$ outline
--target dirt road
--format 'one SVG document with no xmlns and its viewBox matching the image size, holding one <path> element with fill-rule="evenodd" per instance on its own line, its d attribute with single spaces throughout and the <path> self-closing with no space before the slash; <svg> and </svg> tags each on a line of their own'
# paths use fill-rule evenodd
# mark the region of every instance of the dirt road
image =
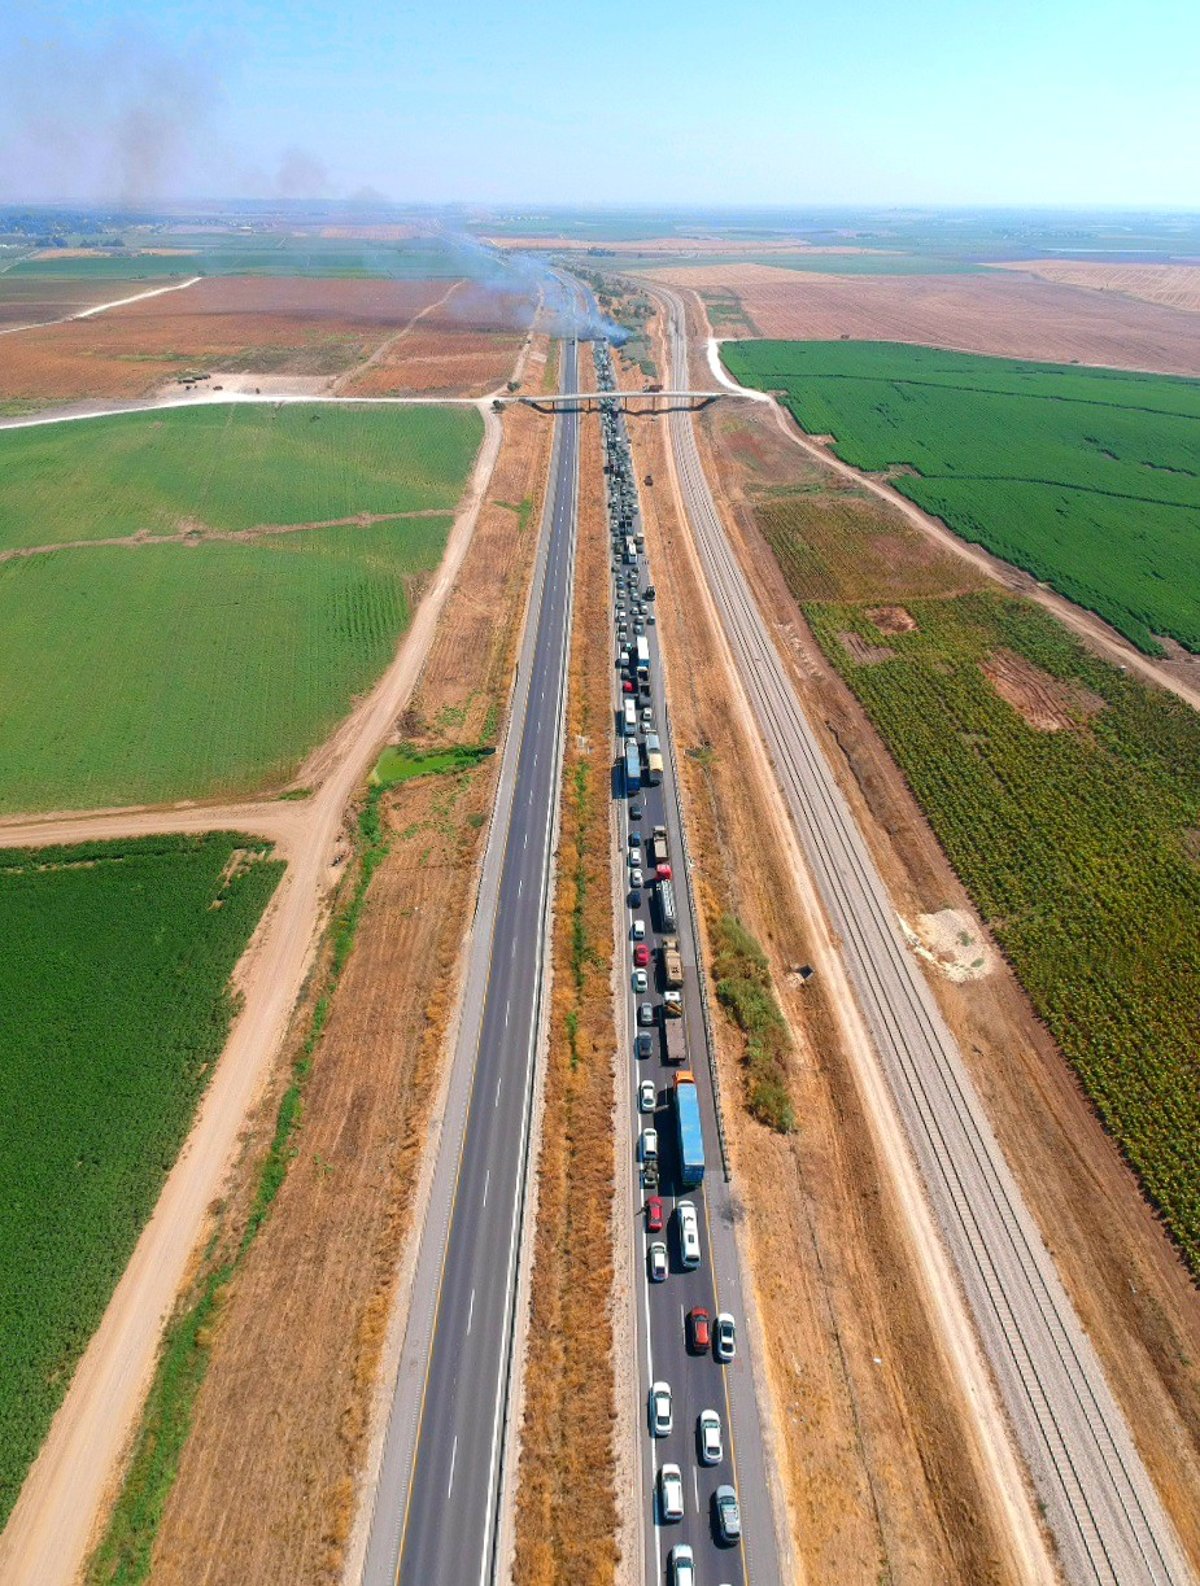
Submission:
<svg viewBox="0 0 1200 1586">
<path fill-rule="evenodd" d="M 81 320 L 91 318 L 109 310 L 125 306 L 141 300 L 188 288 L 198 283 L 203 277 L 195 276 L 186 280 L 125 297 L 121 299 L 94 305 L 85 309 L 47 321 L 41 321 L 6 327 L 0 333 L 4 335 L 40 328 L 69 320 Z"/>
<path fill-rule="evenodd" d="M 310 800 L 100 813 L 11 823 L 0 827 L 0 847 L 29 846 L 103 838 L 234 827 L 274 838 L 290 864 L 238 971 L 244 1005 L 185 1144 L 68 1391 L 0 1542 L 0 1578 L 9 1586 L 69 1586 L 82 1565 L 95 1520 L 148 1387 L 161 1332 L 236 1149 L 239 1133 L 284 1035 L 320 933 L 346 806 L 413 691 L 445 603 L 468 547 L 502 438 L 499 419 L 484 408 L 485 436 L 438 570 L 387 672 L 320 753 L 323 779 Z"/>
<path fill-rule="evenodd" d="M 785 409 L 767 393 L 748 390 L 733 379 L 720 361 L 720 340 L 710 335 L 707 344 L 708 367 L 719 384 L 743 397 L 770 404 L 782 433 L 806 454 L 889 504 L 931 539 L 950 550 L 992 580 L 1037 602 L 1077 635 L 1117 665 L 1135 671 L 1148 680 L 1172 692 L 1194 708 L 1200 709 L 1200 684 L 1171 670 L 1172 665 L 1200 670 L 1200 662 L 1162 663 L 1143 655 L 1094 614 L 1070 602 L 1027 575 L 978 546 L 964 540 L 887 483 L 844 462 L 823 445 L 803 432 Z"/>
</svg>

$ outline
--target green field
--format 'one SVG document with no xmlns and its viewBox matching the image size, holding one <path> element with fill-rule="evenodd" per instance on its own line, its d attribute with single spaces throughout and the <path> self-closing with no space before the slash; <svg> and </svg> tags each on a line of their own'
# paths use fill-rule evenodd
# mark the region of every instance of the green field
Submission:
<svg viewBox="0 0 1200 1586">
<path fill-rule="evenodd" d="M 432 517 L 350 528 L 326 529 L 186 546 L 99 547 L 14 559 L 0 565 L 0 812 L 95 807 L 237 793 L 284 781 L 385 669 L 411 617 L 410 583 L 437 566 L 451 519 Z"/>
<path fill-rule="evenodd" d="M 811 605 L 804 608 L 827 656 L 866 706 L 951 860 L 1025 988 L 1194 1268 L 1200 1272 L 1200 933 L 1200 718 L 1178 699 L 1142 684 L 1082 649 L 1057 622 L 1030 603 L 988 593 L 904 604 L 920 631 L 883 635 L 858 605 Z M 1081 685 L 1094 696 L 1072 729 L 1039 732 L 996 692 L 980 668 L 999 649 L 1024 657 L 1077 694 Z M 877 664 L 857 665 L 840 638 L 848 632 L 895 653 Z"/>
<path fill-rule="evenodd" d="M 461 493 L 483 430 L 478 413 L 470 407 L 228 404 L 160 411 L 0 431 L 0 548 L 149 533 L 174 533 L 186 522 L 231 532 L 258 525 L 327 522 L 363 513 L 375 515 L 453 508 Z"/>
<path fill-rule="evenodd" d="M 721 353 L 732 374 L 749 386 L 780 391 L 796 419 L 809 433 L 834 435 L 838 456 L 866 471 L 908 469 L 891 480 L 895 487 L 962 535 L 1033 574 L 1077 603 L 1095 611 L 1148 654 L 1162 653 L 1155 635 L 1169 636 L 1200 653 L 1200 382 L 1163 376 L 1017 362 L 897 344 L 761 342 L 725 343 Z"/>
<path fill-rule="evenodd" d="M 196 239 L 193 251 L 159 254 L 132 251 L 87 257 L 26 259 L 13 266 L 7 273 L 14 277 L 105 279 L 122 278 L 154 284 L 172 276 L 227 275 L 311 276 L 335 278 L 448 278 L 469 273 L 459 253 L 432 245 L 403 245 L 287 238 L 276 241 L 248 242 L 238 239 Z M 182 237 L 160 246 L 190 247 Z"/>
<path fill-rule="evenodd" d="M 181 1146 L 234 1012 L 228 979 L 283 871 L 259 840 L 216 833 L 199 839 L 167 838 L 0 854 L 0 910 L 5 926 L 0 978 L 0 1236 L 0 1526 L 6 1515 Z M 227 879 L 227 868 L 236 849 L 248 860 Z"/>
</svg>

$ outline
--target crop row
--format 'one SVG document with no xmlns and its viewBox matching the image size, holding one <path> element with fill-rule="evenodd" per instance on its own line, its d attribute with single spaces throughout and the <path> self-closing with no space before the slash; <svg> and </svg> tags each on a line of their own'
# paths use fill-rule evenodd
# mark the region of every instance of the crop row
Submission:
<svg viewBox="0 0 1200 1586">
<path fill-rule="evenodd" d="M 1195 1270 L 1200 1271 L 1200 1067 L 1193 1035 L 1200 1026 L 1200 880 L 1194 837 L 1200 818 L 1200 720 L 1178 700 L 1154 691 L 1085 652 L 1051 619 L 1027 603 L 986 594 L 908 604 L 919 631 L 883 637 L 858 606 L 813 605 L 805 609 L 822 647 L 862 702 L 900 766 L 943 846 L 1032 1000 Z M 1038 731 L 996 693 L 980 666 L 1000 649 L 1022 656 L 1054 679 L 1085 687 L 1103 707 L 1057 733 Z M 857 665 L 839 636 L 847 631 L 895 651 L 893 659 Z"/>
<path fill-rule="evenodd" d="M 21 1482 L 170 1170 L 223 1043 L 233 1010 L 228 980 L 283 870 L 260 840 L 224 834 L 0 854 L 0 912 L 5 922 L 5 951 L 0 956 L 0 1005 L 6 1009 L 0 1044 L 0 1360 L 0 1526 L 15 1501 Z"/>
<path fill-rule="evenodd" d="M 1014 362 L 896 344 L 751 342 L 724 345 L 723 355 L 733 373 L 747 384 L 780 391 L 796 419 L 809 433 L 834 435 L 839 456 L 867 471 L 901 470 L 892 484 L 961 534 L 1015 563 L 1098 613 L 1147 653 L 1161 653 L 1155 635 L 1167 635 L 1200 652 L 1200 382 L 1160 376 Z"/>
</svg>

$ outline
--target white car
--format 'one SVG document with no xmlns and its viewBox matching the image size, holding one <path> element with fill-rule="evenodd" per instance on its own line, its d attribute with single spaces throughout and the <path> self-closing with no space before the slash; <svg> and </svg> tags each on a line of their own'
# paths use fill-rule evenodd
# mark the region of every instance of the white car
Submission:
<svg viewBox="0 0 1200 1586">
<path fill-rule="evenodd" d="M 663 1437 L 671 1434 L 673 1426 L 672 1399 L 671 1389 L 668 1383 L 660 1381 L 653 1384 L 650 1391 L 649 1407 L 651 1431 L 654 1436 Z"/>
<path fill-rule="evenodd" d="M 643 885 L 644 878 L 642 869 L 638 866 L 633 866 L 630 870 L 630 883 L 631 889 L 640 889 Z"/>
<path fill-rule="evenodd" d="M 682 1520 L 684 1516 L 684 1491 L 682 1475 L 679 1465 L 667 1462 L 659 1469 L 659 1491 L 660 1516 L 663 1521 L 668 1522 Z"/>
<path fill-rule="evenodd" d="M 639 1086 L 639 1110 L 643 1113 L 653 1113 L 657 1106 L 657 1093 L 655 1082 L 651 1079 L 643 1079 Z"/>
<path fill-rule="evenodd" d="M 711 1466 L 720 1463 L 723 1458 L 722 1430 L 720 1418 L 716 1410 L 706 1409 L 699 1414 L 698 1423 L 700 1454 L 702 1464 Z"/>
<path fill-rule="evenodd" d="M 643 969 L 634 969 L 632 976 L 632 988 L 634 992 L 639 994 L 647 992 L 648 988 L 648 979 L 647 972 Z"/>
<path fill-rule="evenodd" d="M 729 1363 L 734 1359 L 736 1348 L 736 1331 L 734 1317 L 729 1313 L 722 1312 L 716 1316 L 713 1331 L 713 1346 L 715 1359 L 721 1363 Z"/>
<path fill-rule="evenodd" d="M 692 1548 L 686 1544 L 677 1544 L 671 1549 L 668 1559 L 668 1578 L 671 1586 L 695 1586 L 696 1581 Z"/>
<path fill-rule="evenodd" d="M 669 1266 L 668 1253 L 666 1244 L 660 1241 L 655 1241 L 648 1248 L 648 1260 L 650 1281 L 656 1283 L 665 1281 L 669 1272 Z"/>
<path fill-rule="evenodd" d="M 676 1219 L 682 1265 L 689 1270 L 700 1266 L 701 1255 L 698 1220 L 694 1203 L 688 1200 L 678 1201 L 676 1208 Z"/>
<path fill-rule="evenodd" d="M 658 1162 L 658 1135 L 656 1129 L 648 1127 L 642 1130 L 640 1138 L 640 1155 L 642 1162 Z"/>
<path fill-rule="evenodd" d="M 631 937 L 634 942 L 639 942 L 644 940 L 646 936 L 646 925 L 644 919 L 639 917 L 632 920 Z"/>
</svg>

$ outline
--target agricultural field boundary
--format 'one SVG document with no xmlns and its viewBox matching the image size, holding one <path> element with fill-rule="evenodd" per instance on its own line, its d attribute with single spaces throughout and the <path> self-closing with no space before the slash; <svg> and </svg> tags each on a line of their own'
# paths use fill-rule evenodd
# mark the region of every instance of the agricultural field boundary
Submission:
<svg viewBox="0 0 1200 1586">
<path fill-rule="evenodd" d="M 321 751 L 330 769 L 311 799 L 269 806 L 245 806 L 121 812 L 0 825 L 0 847 L 25 847 L 111 836 L 236 827 L 267 835 L 275 829 L 288 869 L 236 977 L 245 999 L 187 1139 L 99 1327 L 93 1335 L 0 1541 L 0 1578 L 38 1586 L 72 1586 L 86 1554 L 96 1517 L 117 1471 L 153 1372 L 160 1337 L 224 1176 L 244 1121 L 280 1046 L 317 942 L 333 882 L 347 804 L 412 693 L 431 645 L 441 612 L 462 564 L 489 484 L 502 435 L 499 419 L 484 406 L 484 439 L 440 564 L 387 672 Z"/>
<path fill-rule="evenodd" d="M 702 300 L 694 291 L 691 295 L 707 329 L 707 357 L 710 369 L 725 387 L 748 399 L 770 402 L 779 430 L 806 455 L 881 499 L 938 544 L 950 550 L 994 582 L 1020 592 L 1050 612 L 1068 628 L 1108 658 L 1175 694 L 1195 709 L 1200 710 L 1200 686 L 1138 650 L 1098 616 L 1037 583 L 1031 577 L 977 545 L 962 540 L 939 519 L 927 513 L 886 482 L 843 461 L 801 429 L 790 413 L 770 394 L 742 386 L 720 363 L 720 345 L 724 339 L 713 335 Z"/>
<path fill-rule="evenodd" d="M 443 307 L 453 295 L 464 283 L 465 277 L 452 282 L 441 296 L 418 311 L 395 333 L 381 342 L 363 362 L 337 376 L 332 385 L 333 394 L 342 394 L 348 384 L 388 356 L 394 347 L 406 339 L 417 324 L 429 314 Z"/>
</svg>

